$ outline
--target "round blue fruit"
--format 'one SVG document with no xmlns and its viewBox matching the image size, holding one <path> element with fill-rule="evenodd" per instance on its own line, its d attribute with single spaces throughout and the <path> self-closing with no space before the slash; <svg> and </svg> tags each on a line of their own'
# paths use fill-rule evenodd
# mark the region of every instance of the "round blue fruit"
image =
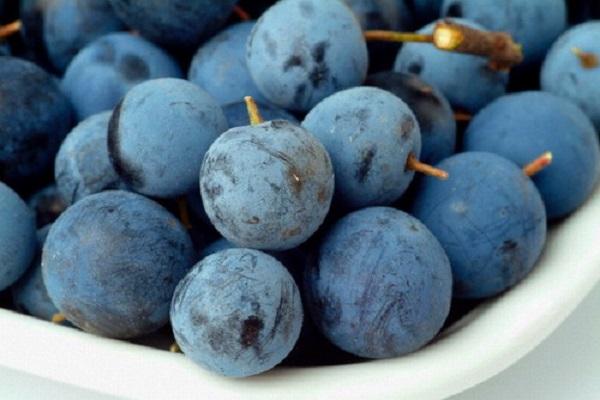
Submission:
<svg viewBox="0 0 600 400">
<path fill-rule="evenodd" d="M 185 229 L 176 218 L 158 204 L 140 195 L 122 191 L 107 191 L 86 197 L 66 210 L 52 226 L 43 249 L 42 262 L 43 278 L 52 301 L 64 316 L 76 326 L 88 332 L 114 338 L 130 338 L 153 332 L 168 322 L 169 305 L 176 286 L 193 265 L 196 256 L 190 239 Z"/>
<path fill-rule="evenodd" d="M 245 126 L 250 125 L 247 107 L 245 101 L 240 101 L 223 106 L 223 111 L 228 122 L 230 128 Z M 286 120 L 294 124 L 299 124 L 299 121 L 290 113 L 276 106 L 264 103 L 257 102 L 258 109 L 262 117 L 265 121 L 280 120 Z"/>
<path fill-rule="evenodd" d="M 442 51 L 430 44 L 418 43 L 406 43 L 399 52 L 393 69 L 397 72 L 414 73 L 426 82 L 438 88 L 446 97 L 453 107 L 460 108 L 472 113 L 476 112 L 495 99 L 505 93 L 508 80 L 508 73 L 495 71 L 488 66 L 488 59 L 478 56 Z M 481 25 L 462 19 L 453 19 L 454 22 L 468 26 L 475 29 L 485 30 Z M 419 30 L 418 33 L 425 34 L 432 34 L 436 21 Z"/>
<path fill-rule="evenodd" d="M 42 249 L 51 225 L 47 225 L 37 231 L 37 255 L 33 263 L 26 273 L 13 285 L 11 289 L 13 301 L 17 310 L 44 320 L 50 321 L 55 314 L 60 313 L 49 297 L 42 277 L 41 262 L 41 255 Z"/>
<path fill-rule="evenodd" d="M 252 96 L 257 102 L 265 102 L 264 98 L 254 83 L 249 73 L 246 63 L 246 42 L 256 22 L 243 22 L 231 26 L 224 30 L 202 45 L 194 55 L 187 78 L 208 92 L 221 105 L 242 101 L 245 96 Z"/>
<path fill-rule="evenodd" d="M 429 164 L 435 164 L 455 153 L 456 143 L 456 123 L 453 110 L 445 96 L 438 90 L 425 82 L 416 75 L 390 71 L 382 72 L 369 76 L 364 85 L 378 87 L 394 94 L 402 99 L 414 113 L 420 128 L 422 147 L 420 161 Z"/>
<path fill-rule="evenodd" d="M 546 235 L 546 213 L 541 197 L 532 181 L 513 162 L 492 153 L 476 152 L 468 152 L 455 155 L 437 165 L 449 173 L 449 180 L 443 181 L 428 177 L 422 179 L 413 199 L 411 213 L 425 224 L 440 242 L 450 259 L 454 280 L 454 296 L 460 298 L 485 298 L 501 293 L 521 280 L 532 270 L 544 246 Z"/>
<path fill-rule="evenodd" d="M 509 1 L 487 0 L 445 0 L 442 9 L 442 16 L 466 19 L 477 23 L 492 31 L 498 31 L 510 33 L 514 40 L 523 46 L 524 60 L 525 64 L 534 64 L 542 61 L 551 45 L 556 39 L 567 27 L 567 10 L 565 0 L 513 0 Z"/>
<path fill-rule="evenodd" d="M 228 18 L 237 0 L 180 0 L 158 1 L 140 0 L 136 1 L 124 0 L 109 0 L 118 16 L 130 27 L 140 32 L 142 36 L 165 47 L 181 49 L 192 49 L 197 48 L 201 41 L 220 27 Z"/>
<path fill-rule="evenodd" d="M 0 183 L 0 292 L 11 285 L 24 274 L 35 256 L 37 243 L 35 214 L 29 208 L 25 202 L 8 186 L 1 182 Z"/>
<path fill-rule="evenodd" d="M 185 354 L 198 364 L 214 372 L 231 377 L 244 377 L 265 372 L 280 363 L 292 349 L 299 336 L 303 318 L 302 305 L 298 289 L 289 273 L 276 259 L 259 251 L 244 249 L 230 249 L 211 255 L 196 265 L 176 288 L 171 307 L 171 322 L 177 343 Z"/>
<path fill-rule="evenodd" d="M 308 111 L 324 98 L 338 91 L 361 84 L 367 75 L 368 57 L 366 45 L 360 25 L 351 10 L 342 1 L 294 0 L 281 0 L 266 11 L 258 21 L 251 34 L 247 46 L 247 62 L 250 73 L 259 89 L 269 102 L 285 108 L 300 111 Z"/>
<path fill-rule="evenodd" d="M 315 261 L 309 264 L 305 274 L 305 288 L 307 296 L 307 306 L 314 321 L 322 333 L 337 346 L 350 353 L 367 358 L 385 358 L 399 356 L 419 349 L 431 340 L 441 328 L 449 312 L 452 295 L 452 275 L 449 261 L 440 244 L 423 224 L 404 212 L 386 207 L 373 207 L 351 213 L 336 223 L 322 241 Z"/>
<path fill-rule="evenodd" d="M 75 55 L 86 45 L 101 36 L 113 32 L 125 29 L 124 25 L 116 16 L 108 0 L 53 0 L 44 2 L 43 17 L 44 43 L 49 59 L 58 72 L 64 71 Z"/>
<path fill-rule="evenodd" d="M 600 145 L 597 134 L 589 118 L 572 102 L 549 93 L 532 91 L 518 93 L 502 97 L 489 105 L 474 117 L 465 134 L 463 146 L 466 151 L 483 151 L 495 153 L 513 161 L 520 166 L 524 166 L 549 150 L 553 155 L 552 164 L 532 178 L 541 194 L 545 204 L 548 217 L 552 219 L 563 217 L 574 211 L 589 197 L 600 177 Z"/>
<path fill-rule="evenodd" d="M 24 186 L 29 179 L 41 176 L 50 169 L 61 142 L 71 128 L 72 120 L 72 109 L 67 98 L 61 93 L 52 76 L 34 64 L 27 61 L 11 57 L 0 57 L 0 180 L 16 187 Z"/>
<path fill-rule="evenodd" d="M 61 146 L 55 161 L 55 178 L 57 187 L 62 197 L 68 205 L 72 204 L 84 197 L 104 190 L 125 188 L 125 184 L 121 180 L 114 169 L 109 159 L 107 142 L 109 121 L 112 113 L 108 111 L 89 117 L 76 126 L 68 135 Z"/>
<path fill-rule="evenodd" d="M 208 150 L 204 159 L 200 175 L 200 188 L 205 211 L 217 230 L 226 238 L 238 246 L 269 250 L 284 250 L 294 248 L 308 239 L 323 222 L 328 212 L 334 189 L 334 173 L 329 156 L 321 144 L 306 130 L 287 121 L 277 120 L 253 126 L 233 128 L 221 135 Z"/>
<path fill-rule="evenodd" d="M 102 37 L 89 44 L 81 50 L 68 66 L 62 81 L 63 92 L 68 96 L 75 108 L 79 120 L 103 111 L 112 110 L 123 96 L 127 92 L 136 85 L 146 80 L 166 77 L 182 77 L 182 73 L 178 65 L 168 54 L 158 47 L 140 37 L 127 33 L 114 33 Z"/>
<path fill-rule="evenodd" d="M 597 130 L 600 130 L 600 64 L 586 67 L 580 58 L 574 53 L 579 51 L 587 54 L 600 63 L 600 42 L 598 38 L 600 34 L 600 21 L 592 21 L 573 27 L 560 37 L 551 48 L 544 62 L 541 73 L 541 85 L 542 89 L 573 101 L 590 117 Z"/>
<path fill-rule="evenodd" d="M 326 148 L 331 157 L 336 177 L 336 202 L 346 209 L 356 209 L 368 206 L 389 205 L 398 199 L 406 190 L 413 178 L 414 172 L 406 169 L 407 158 L 411 153 L 418 158 L 421 151 L 421 138 L 418 123 L 413 113 L 401 99 L 387 91 L 372 87 L 358 87 L 339 92 L 327 98 L 317 105 L 306 117 L 301 125 L 315 135 Z"/>
<path fill-rule="evenodd" d="M 211 96 L 197 86 L 185 80 L 169 78 L 147 81 L 129 91 L 113 112 L 108 130 L 108 145 L 109 155 L 115 169 L 124 182 L 135 191 L 148 195 L 165 198 L 181 196 L 198 187 L 198 175 L 204 155 L 215 139 L 223 132 L 227 130 L 227 122 L 220 107 Z"/>
</svg>

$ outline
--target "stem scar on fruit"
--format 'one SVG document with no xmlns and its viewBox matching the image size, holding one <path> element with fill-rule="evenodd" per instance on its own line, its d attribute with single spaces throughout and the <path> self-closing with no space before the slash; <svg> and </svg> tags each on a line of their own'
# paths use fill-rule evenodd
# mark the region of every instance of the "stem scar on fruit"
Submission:
<svg viewBox="0 0 600 400">
<path fill-rule="evenodd" d="M 539 173 L 546 168 L 552 163 L 553 159 L 553 152 L 544 152 L 541 156 L 534 160 L 530 163 L 523 167 L 523 171 L 527 176 L 531 177 Z"/>
<path fill-rule="evenodd" d="M 22 27 L 22 22 L 19 20 L 17 20 L 13 22 L 2 26 L 0 26 L 0 39 L 3 40 L 7 38 L 20 31 Z"/>
<path fill-rule="evenodd" d="M 496 71 L 507 71 L 516 65 L 520 64 L 524 59 L 522 46 L 514 41 L 510 34 L 503 32 L 487 32 L 465 26 L 448 20 L 437 22 L 432 34 L 407 33 L 379 30 L 365 31 L 365 40 L 370 41 L 415 42 L 424 43 L 431 43 L 439 49 L 445 51 L 462 53 L 485 57 L 489 59 L 488 67 Z"/>
<path fill-rule="evenodd" d="M 574 47 L 570 49 L 574 55 L 578 57 L 582 67 L 587 69 L 591 69 L 596 68 L 600 65 L 600 61 L 597 55 L 591 52 L 586 52 L 579 48 Z"/>
</svg>

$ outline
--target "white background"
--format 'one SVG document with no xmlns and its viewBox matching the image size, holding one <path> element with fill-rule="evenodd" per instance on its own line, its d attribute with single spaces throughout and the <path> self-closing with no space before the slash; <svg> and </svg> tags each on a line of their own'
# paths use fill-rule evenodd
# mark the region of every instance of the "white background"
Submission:
<svg viewBox="0 0 600 400">
<path fill-rule="evenodd" d="M 450 400 L 600 400 L 600 286 L 598 286 L 560 328 L 534 351 L 512 367 L 489 381 L 462 394 L 450 398 Z M 115 398 L 25 375 L 0 368 L 0 400 L 110 400 Z M 210 398 L 199 393 L 198 399 L 206 400 Z M 546 293 L 548 297 L 553 293 Z"/>
</svg>

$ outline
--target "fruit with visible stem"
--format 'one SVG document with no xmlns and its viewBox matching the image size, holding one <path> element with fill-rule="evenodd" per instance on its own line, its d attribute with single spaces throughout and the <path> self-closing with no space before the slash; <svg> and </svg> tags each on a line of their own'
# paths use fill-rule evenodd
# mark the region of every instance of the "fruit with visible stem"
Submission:
<svg viewBox="0 0 600 400">
<path fill-rule="evenodd" d="M 496 153 L 522 166 L 546 152 L 552 152 L 552 165 L 532 178 L 543 198 L 549 219 L 555 219 L 565 217 L 577 209 L 591 194 L 600 178 L 600 145 L 597 132 L 590 120 L 574 103 L 547 92 L 533 91 L 512 94 L 499 98 L 476 115 L 467 129 L 463 138 L 463 147 L 465 151 L 486 151 Z"/>
<path fill-rule="evenodd" d="M 334 188 L 334 176 L 329 155 L 320 142 L 307 130 L 284 120 L 263 122 L 254 101 L 247 97 L 252 125 L 233 128 L 222 134 L 211 146 L 205 156 L 200 173 L 200 188 L 204 208 L 215 228 L 227 239 L 239 246 L 268 250 L 284 250 L 296 247 L 308 239 L 323 222 L 329 210 Z"/>
<path fill-rule="evenodd" d="M 573 27 L 566 32 L 554 43 L 547 56 L 542 67 L 541 76 L 541 86 L 543 90 L 568 99 L 576 103 L 591 119 L 597 130 L 600 129 L 600 42 L 596 39 L 600 34 L 600 21 L 591 21 Z"/>
<path fill-rule="evenodd" d="M 482 152 L 467 152 L 457 154 L 436 165 L 448 171 L 451 177 L 444 182 L 426 177 L 421 179 L 409 211 L 426 225 L 440 242 L 450 259 L 454 280 L 454 296 L 460 298 L 484 298 L 496 295 L 515 285 L 532 270 L 540 255 L 546 241 L 546 213 L 543 201 L 532 180 L 513 162 L 495 154 Z"/>
<path fill-rule="evenodd" d="M 336 175 L 336 203 L 347 211 L 370 206 L 389 205 L 399 199 L 409 186 L 416 171 L 435 175 L 442 179 L 447 178 L 446 173 L 418 161 L 421 151 L 421 137 L 418 122 L 410 108 L 401 99 L 386 91 L 373 87 L 358 87 L 339 92 L 325 99 L 309 112 L 302 124 L 311 133 L 324 145 L 331 157 Z"/>
</svg>

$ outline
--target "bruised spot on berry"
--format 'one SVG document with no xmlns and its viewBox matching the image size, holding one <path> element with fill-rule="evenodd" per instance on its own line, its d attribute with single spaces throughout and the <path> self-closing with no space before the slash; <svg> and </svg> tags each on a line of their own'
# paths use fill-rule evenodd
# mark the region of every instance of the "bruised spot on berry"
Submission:
<svg viewBox="0 0 600 400">
<path fill-rule="evenodd" d="M 251 347 L 255 345 L 258 341 L 259 335 L 264 326 L 263 321 L 254 314 L 243 321 L 242 325 L 242 329 L 240 337 L 240 344 L 245 347 Z"/>
</svg>

